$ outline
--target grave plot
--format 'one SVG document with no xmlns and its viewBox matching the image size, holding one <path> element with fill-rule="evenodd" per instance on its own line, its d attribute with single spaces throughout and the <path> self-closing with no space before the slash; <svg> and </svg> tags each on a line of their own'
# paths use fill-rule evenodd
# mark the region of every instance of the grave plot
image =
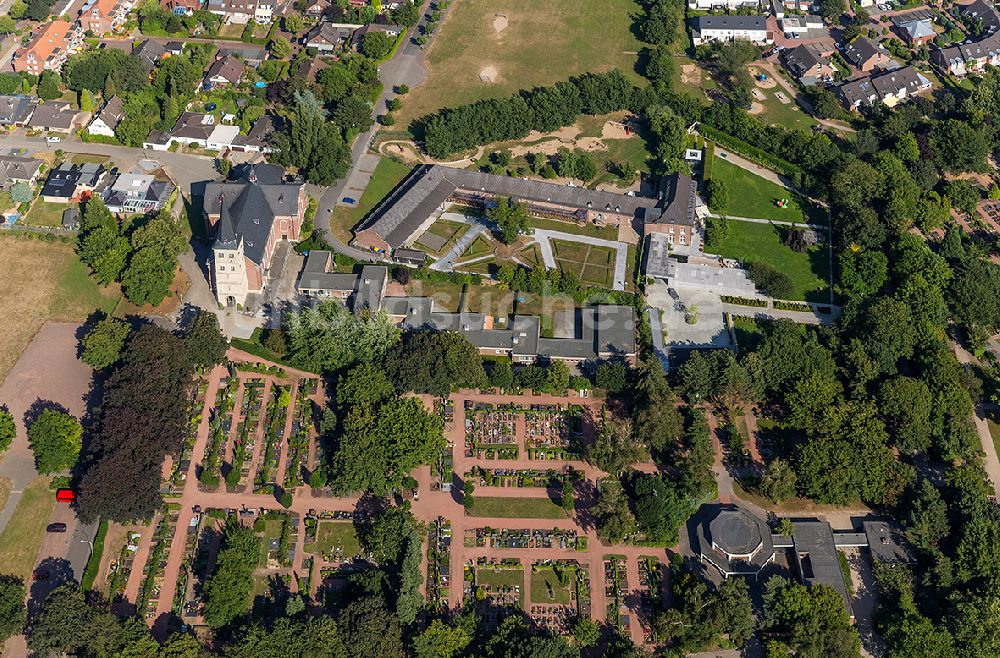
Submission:
<svg viewBox="0 0 1000 658">
<path fill-rule="evenodd" d="M 533 405 L 525 413 L 525 446 L 529 459 L 558 460 L 573 458 L 580 458 L 580 449 L 582 434 L 582 410 L 579 406 L 556 405 Z"/>
<path fill-rule="evenodd" d="M 179 451 L 172 456 L 172 464 L 173 468 L 167 485 L 162 492 L 166 495 L 179 494 L 186 480 L 190 466 L 190 456 L 196 441 L 198 428 L 202 419 L 205 407 L 205 400 L 208 384 L 205 380 L 199 379 L 197 385 L 192 393 L 192 398 L 188 406 L 189 420 L 185 432 L 184 440 Z"/>
<path fill-rule="evenodd" d="M 549 549 L 553 548 L 582 551 L 587 550 L 586 537 L 579 537 L 576 530 L 546 529 L 508 529 L 486 528 L 467 528 L 463 540 L 464 546 L 469 547 L 508 549 Z"/>
<path fill-rule="evenodd" d="M 427 596 L 433 608 L 441 610 L 447 609 L 449 605 L 449 594 L 451 578 L 450 567 L 452 531 L 450 522 L 443 517 L 439 517 L 430 524 L 429 533 L 428 552 Z"/>
<path fill-rule="evenodd" d="M 516 459 L 518 455 L 518 446 L 515 432 L 518 415 L 516 409 L 496 409 L 490 404 L 474 404 L 466 401 L 466 456 L 482 459 Z"/>
<path fill-rule="evenodd" d="M 108 574 L 106 582 L 109 602 L 113 603 L 122 599 L 125 593 L 128 581 L 134 565 L 135 555 L 138 549 L 141 536 L 140 532 L 127 532 L 125 544 L 118 555 L 109 565 Z"/>
<path fill-rule="evenodd" d="M 288 491 L 293 491 L 297 487 L 304 484 L 312 429 L 313 405 L 309 397 L 316 390 L 317 380 L 313 379 L 305 379 L 298 382 L 296 401 L 292 411 L 293 417 L 283 484 L 283 488 Z"/>
<path fill-rule="evenodd" d="M 608 622 L 616 624 L 626 633 L 630 625 L 630 620 L 627 614 L 622 614 L 621 611 L 624 604 L 624 597 L 628 587 L 625 556 L 607 555 L 603 559 L 605 596 L 607 602 L 606 613 Z"/>
<path fill-rule="evenodd" d="M 248 484 L 250 477 L 251 460 L 255 447 L 256 435 L 261 413 L 262 400 L 265 388 L 265 381 L 256 379 L 246 379 L 244 383 L 244 395 L 241 407 L 241 420 L 237 429 L 237 434 L 234 441 L 232 461 L 226 476 L 227 487 L 242 488 Z"/>
<path fill-rule="evenodd" d="M 568 634 L 570 626 L 577 616 L 590 617 L 590 602 L 589 571 L 575 560 L 543 560 L 532 565 L 529 614 L 536 625 L 558 635 Z"/>
<path fill-rule="evenodd" d="M 159 522 L 152 538 L 150 552 L 143 568 L 144 578 L 139 588 L 135 604 L 137 613 L 141 617 L 149 619 L 154 617 L 162 588 L 163 574 L 171 541 L 175 533 L 180 507 L 176 504 L 165 504 L 162 509 Z"/>
<path fill-rule="evenodd" d="M 346 518 L 317 517 L 313 515 L 307 515 L 305 522 L 305 531 L 304 552 L 314 555 L 324 563 L 335 565 L 350 561 L 361 556 L 362 550 L 353 523 L 353 514 Z M 350 513 L 340 513 L 345 516 Z"/>
<path fill-rule="evenodd" d="M 559 469 L 513 469 L 487 468 L 480 466 L 474 466 L 465 473 L 466 479 L 473 478 L 479 480 L 479 486 L 490 487 L 541 487 L 552 488 L 561 487 L 564 478 L 568 477 L 573 483 L 583 479 L 583 472 L 567 465 Z"/>
<path fill-rule="evenodd" d="M 253 527 L 261 539 L 261 554 L 259 566 L 269 571 L 285 569 L 292 565 L 294 558 L 294 547 L 292 538 L 298 524 L 298 515 L 280 511 L 268 510 L 259 515 L 255 521 Z"/>
<path fill-rule="evenodd" d="M 288 386 L 272 387 L 270 397 L 267 404 L 263 439 L 262 452 L 256 475 L 254 479 L 254 493 L 274 493 L 275 479 L 285 428 L 285 423 L 290 402 L 290 390 Z"/>
<path fill-rule="evenodd" d="M 467 562 L 464 569 L 464 592 L 467 600 L 474 600 L 481 617 L 488 627 L 495 627 L 499 621 L 509 614 L 524 610 L 524 569 L 519 559 L 507 559 L 499 560 L 487 558 L 479 558 Z"/>
<path fill-rule="evenodd" d="M 200 483 L 210 490 L 215 490 L 223 471 L 223 459 L 233 421 L 235 400 L 240 386 L 239 378 L 231 375 L 221 380 L 216 395 L 210 418 L 208 440 L 198 476 Z"/>
<path fill-rule="evenodd" d="M 639 597 L 637 614 L 643 633 L 644 643 L 649 644 L 655 643 L 652 626 L 655 617 L 663 608 L 663 594 L 662 590 L 665 567 L 656 557 L 648 556 L 640 556 L 638 560 L 639 584 Z"/>
<path fill-rule="evenodd" d="M 178 588 L 175 594 L 175 613 L 179 614 L 188 624 L 200 623 L 203 612 L 203 587 L 208 576 L 212 573 L 223 535 L 222 530 L 229 515 L 225 510 L 215 508 L 196 513 L 192 519 L 194 526 L 193 541 L 190 527 L 187 542 L 185 546 L 184 564 L 178 583 Z M 180 611 L 176 610 L 178 596 L 181 596 Z"/>
</svg>

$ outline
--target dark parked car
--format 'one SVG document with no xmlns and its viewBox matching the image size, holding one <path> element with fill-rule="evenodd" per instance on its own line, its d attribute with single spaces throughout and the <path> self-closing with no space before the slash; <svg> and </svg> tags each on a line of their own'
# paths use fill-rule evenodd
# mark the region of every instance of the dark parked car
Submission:
<svg viewBox="0 0 1000 658">
<path fill-rule="evenodd" d="M 52 523 L 47 526 L 46 531 L 52 533 L 61 533 L 66 532 L 67 528 L 66 523 Z"/>
</svg>

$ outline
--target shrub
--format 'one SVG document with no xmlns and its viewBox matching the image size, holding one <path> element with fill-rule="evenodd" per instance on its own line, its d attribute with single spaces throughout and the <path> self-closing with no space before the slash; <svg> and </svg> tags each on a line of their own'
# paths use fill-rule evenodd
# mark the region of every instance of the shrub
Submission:
<svg viewBox="0 0 1000 658">
<path fill-rule="evenodd" d="M 754 262 L 749 264 L 748 270 L 749 277 L 762 292 L 774 298 L 787 298 L 794 295 L 794 283 L 788 275 L 779 271 L 764 262 Z"/>
</svg>

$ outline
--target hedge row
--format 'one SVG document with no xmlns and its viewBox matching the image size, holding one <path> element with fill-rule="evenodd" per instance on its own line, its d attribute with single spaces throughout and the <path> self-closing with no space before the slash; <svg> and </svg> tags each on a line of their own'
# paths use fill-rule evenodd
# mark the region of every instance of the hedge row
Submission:
<svg viewBox="0 0 1000 658">
<path fill-rule="evenodd" d="M 714 141 L 742 156 L 756 163 L 769 168 L 780 174 L 788 176 L 800 175 L 804 172 L 801 167 L 756 147 L 733 136 L 702 123 L 698 129 L 705 137 Z"/>
<path fill-rule="evenodd" d="M 723 303 L 754 307 L 767 307 L 767 301 L 759 299 L 741 297 L 737 296 L 722 295 L 720 298 Z"/>
<path fill-rule="evenodd" d="M 803 312 L 811 312 L 814 310 L 808 304 L 783 301 L 774 301 L 774 308 L 780 310 Z"/>
</svg>

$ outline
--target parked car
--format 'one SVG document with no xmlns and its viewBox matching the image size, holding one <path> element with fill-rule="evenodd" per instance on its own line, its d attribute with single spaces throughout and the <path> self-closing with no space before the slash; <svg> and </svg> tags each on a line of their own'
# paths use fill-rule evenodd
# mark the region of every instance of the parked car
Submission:
<svg viewBox="0 0 1000 658">
<path fill-rule="evenodd" d="M 61 137 L 55 136 L 50 136 L 46 137 L 46 142 L 49 143 L 57 143 L 61 142 Z"/>
<path fill-rule="evenodd" d="M 71 489 L 65 488 L 61 488 L 56 491 L 56 498 L 57 502 L 62 502 L 71 503 L 75 502 L 76 498 L 76 493 Z"/>
<path fill-rule="evenodd" d="M 50 533 L 63 533 L 67 531 L 67 525 L 64 523 L 58 522 L 56 523 L 52 523 L 47 526 L 46 531 Z"/>
</svg>

